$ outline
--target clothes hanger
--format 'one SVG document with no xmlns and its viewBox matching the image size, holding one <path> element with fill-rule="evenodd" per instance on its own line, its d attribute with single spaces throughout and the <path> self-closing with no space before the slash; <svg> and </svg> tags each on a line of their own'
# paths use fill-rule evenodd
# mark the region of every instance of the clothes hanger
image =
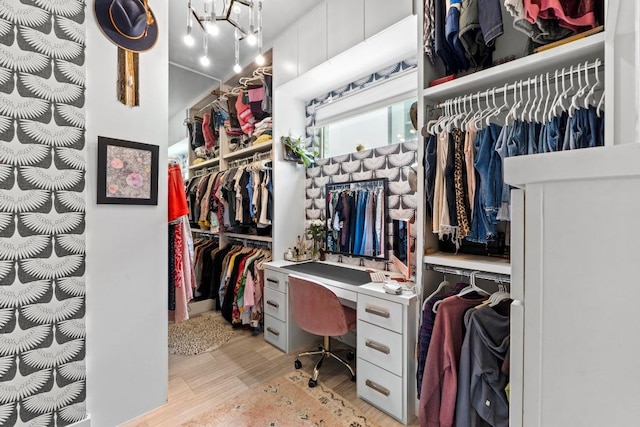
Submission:
<svg viewBox="0 0 640 427">
<path fill-rule="evenodd" d="M 494 106 L 495 108 L 493 112 L 486 117 L 486 121 L 485 122 L 488 127 L 490 124 L 490 122 L 493 117 L 497 117 L 504 109 L 508 108 L 507 97 L 507 90 L 508 84 L 505 84 L 503 88 L 503 93 L 504 103 L 499 107 L 496 106 L 495 101 L 495 96 L 496 88 L 493 88 L 492 95 Z"/>
<path fill-rule="evenodd" d="M 543 102 L 544 99 L 545 101 L 545 88 L 548 92 L 549 89 L 547 85 L 547 87 L 545 87 L 544 82 L 544 76 L 542 73 L 539 77 L 539 92 L 540 96 L 537 105 L 533 114 L 533 122 L 538 123 L 540 123 L 539 115 L 540 115 Z"/>
<path fill-rule="evenodd" d="M 572 97 L 568 112 L 569 112 L 569 116 L 573 116 L 579 107 L 578 102 L 578 98 L 585 92 L 585 88 L 582 84 L 581 64 L 578 64 L 576 73 L 578 82 L 578 89 Z"/>
<path fill-rule="evenodd" d="M 532 101 L 531 94 L 531 79 L 527 79 L 526 83 L 527 85 L 527 98 L 520 115 L 520 120 L 522 121 L 526 121 L 526 114 L 528 110 L 530 102 Z"/>
<path fill-rule="evenodd" d="M 568 99 L 568 95 L 574 88 L 574 66 L 570 66 L 570 84 L 569 88 L 566 89 L 560 97 L 559 99 L 558 106 L 560 110 L 558 114 L 560 114 L 563 112 L 567 111 L 568 107 L 565 107 L 564 102 Z M 564 78 L 563 81 L 564 83 Z M 563 88 L 564 90 L 564 85 Z"/>
<path fill-rule="evenodd" d="M 528 112 L 528 122 L 531 123 L 533 122 L 533 113 L 539 102 L 538 80 L 538 76 L 534 76 L 534 97 Z"/>
<path fill-rule="evenodd" d="M 549 79 L 550 76 L 548 71 L 546 74 L 546 84 L 547 92 L 545 100 L 544 108 L 541 112 L 542 114 L 541 121 L 545 119 L 547 117 L 548 111 L 549 101 L 551 93 L 551 89 Z"/>
<path fill-rule="evenodd" d="M 594 95 L 596 88 L 600 86 L 600 68 L 601 62 L 599 58 L 597 58 L 594 65 L 595 71 L 595 81 L 594 83 L 585 97 L 584 102 L 584 107 L 588 109 L 590 104 L 589 100 L 592 99 L 594 104 L 596 101 Z"/>
<path fill-rule="evenodd" d="M 489 91 L 488 89 L 484 92 L 485 100 L 485 104 L 487 107 L 481 111 L 479 117 L 473 122 L 474 128 L 477 132 L 483 128 L 479 126 L 482 124 L 482 121 L 491 110 L 491 106 L 489 102 Z"/>
<path fill-rule="evenodd" d="M 513 119 L 514 121 L 516 118 L 517 107 L 518 108 L 522 101 L 522 81 L 514 83 L 514 90 L 513 94 L 514 98 L 512 106 L 505 118 L 505 126 L 509 125 L 509 120 Z M 520 99 L 518 99 L 517 95 L 518 89 L 519 85 Z"/>
<path fill-rule="evenodd" d="M 469 286 L 465 288 L 459 293 L 456 295 L 459 297 L 470 294 L 470 293 L 475 292 L 482 295 L 489 296 L 490 296 L 490 293 L 481 288 L 476 285 L 475 281 L 476 275 L 478 272 L 477 271 L 473 271 L 470 275 L 470 286 Z"/>
<path fill-rule="evenodd" d="M 600 118 L 601 116 L 601 111 L 603 111 L 604 104 L 605 98 L 605 90 L 603 89 L 601 97 L 598 103 L 597 102 L 596 111 L 597 117 Z"/>
<path fill-rule="evenodd" d="M 446 274 L 444 274 L 443 277 L 443 281 L 438 285 L 437 289 L 426 298 L 423 302 L 423 309 L 424 311 L 427 302 L 432 298 L 436 296 L 442 292 L 445 288 L 450 287 L 452 286 L 450 282 L 446 279 Z"/>
</svg>

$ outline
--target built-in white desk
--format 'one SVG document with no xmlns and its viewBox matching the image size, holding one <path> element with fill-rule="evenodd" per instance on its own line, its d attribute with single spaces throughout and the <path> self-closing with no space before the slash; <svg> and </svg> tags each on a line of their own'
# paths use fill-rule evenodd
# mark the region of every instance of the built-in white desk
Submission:
<svg viewBox="0 0 640 427">
<path fill-rule="evenodd" d="M 284 268 L 296 263 L 282 260 L 267 263 L 265 269 L 264 310 L 265 340 L 287 353 L 292 353 L 309 349 L 318 338 L 303 331 L 297 327 L 291 313 L 288 292 L 290 274 L 320 282 L 334 292 L 344 304 L 357 309 L 356 353 L 357 359 L 356 366 L 357 392 L 358 396 L 405 424 L 409 423 L 415 416 L 416 392 L 416 371 L 415 350 L 417 334 L 418 299 L 413 292 L 405 292 L 401 295 L 391 295 L 384 292 L 381 283 L 370 282 L 360 285 L 353 285 L 324 277 L 319 273 L 309 274 Z M 362 270 L 366 268 L 328 262 L 324 264 Z"/>
</svg>

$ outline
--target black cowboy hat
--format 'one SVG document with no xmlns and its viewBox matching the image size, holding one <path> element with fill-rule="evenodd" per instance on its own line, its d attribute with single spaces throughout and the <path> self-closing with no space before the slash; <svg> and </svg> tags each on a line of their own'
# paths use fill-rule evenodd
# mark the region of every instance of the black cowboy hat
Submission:
<svg viewBox="0 0 640 427">
<path fill-rule="evenodd" d="M 95 0 L 95 11 L 97 20 L 100 27 L 104 34 L 115 44 L 124 49 L 135 52 L 142 52 L 150 49 L 155 45 L 158 35 L 158 29 L 157 22 L 150 8 L 146 8 L 142 0 Z"/>
</svg>

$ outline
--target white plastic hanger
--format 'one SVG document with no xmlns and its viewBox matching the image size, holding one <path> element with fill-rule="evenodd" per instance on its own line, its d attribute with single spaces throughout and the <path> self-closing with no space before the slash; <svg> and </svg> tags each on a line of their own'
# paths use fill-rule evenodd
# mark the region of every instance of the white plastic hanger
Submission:
<svg viewBox="0 0 640 427">
<path fill-rule="evenodd" d="M 429 300 L 442 292 L 445 288 L 450 287 L 451 287 L 451 283 L 446 279 L 446 275 L 444 275 L 443 280 L 438 286 L 437 289 L 426 298 L 425 299 L 423 303 L 423 311 L 425 308 L 426 304 Z"/>
<path fill-rule="evenodd" d="M 494 105 L 494 111 L 491 112 L 486 118 L 486 125 L 489 126 L 490 122 L 493 117 L 497 117 L 504 109 L 508 108 L 507 95 L 507 89 L 508 85 L 506 83 L 503 88 L 503 93 L 504 103 L 499 107 L 498 108 L 495 104 L 495 95 L 496 89 L 494 88 L 492 92 L 492 96 Z"/>
<path fill-rule="evenodd" d="M 532 122 L 532 119 L 533 111 L 537 105 L 539 96 L 538 91 L 538 76 L 534 76 L 533 79 L 534 79 L 533 86 L 533 98 L 528 110 L 528 113 L 526 119 L 528 122 Z M 524 121 L 525 112 L 523 112 L 523 119 Z"/>
<path fill-rule="evenodd" d="M 529 78 L 526 82 L 527 86 L 527 97 L 526 102 L 522 108 L 522 110 L 520 116 L 520 120 L 525 122 L 526 118 L 526 114 L 528 110 L 529 105 L 532 100 L 531 95 L 531 86 L 532 84 L 530 79 Z"/>
<path fill-rule="evenodd" d="M 523 82 L 521 81 L 514 84 L 514 92 L 513 94 L 514 98 L 511 109 L 510 109 L 505 118 L 505 125 L 506 127 L 511 119 L 515 120 L 517 109 L 521 103 L 523 98 L 522 93 L 522 86 Z M 517 99 L 518 85 L 519 87 L 520 95 L 520 99 Z"/>
<path fill-rule="evenodd" d="M 601 97 L 596 107 L 596 111 L 597 117 L 601 117 L 601 111 L 603 111 L 604 104 L 605 100 L 605 90 L 603 89 Z"/>
<path fill-rule="evenodd" d="M 475 271 L 470 273 L 470 285 L 462 290 L 456 295 L 459 297 L 475 292 L 483 295 L 488 296 L 491 294 L 476 285 L 475 280 L 476 274 L 479 273 Z"/>
<path fill-rule="evenodd" d="M 585 90 L 585 86 L 583 86 L 582 81 L 581 64 L 578 64 L 576 73 L 578 82 L 578 88 L 574 95 L 572 96 L 570 105 L 568 110 L 569 116 L 573 116 L 579 107 L 578 102 L 578 98 L 582 96 Z"/>
<path fill-rule="evenodd" d="M 549 81 L 549 74 L 547 71 L 546 76 L 546 82 L 547 94 L 545 100 L 545 105 L 543 110 L 542 111 L 542 115 L 541 119 L 543 120 L 547 117 L 548 111 L 549 101 L 551 93 L 551 89 Z"/>
<path fill-rule="evenodd" d="M 594 66 L 595 70 L 595 81 L 594 83 L 585 97 L 584 102 L 584 108 L 588 108 L 590 104 L 591 99 L 595 105 L 596 101 L 594 95 L 596 88 L 600 86 L 600 70 L 599 70 L 601 63 L 599 57 L 595 62 Z"/>
<path fill-rule="evenodd" d="M 553 116 L 555 105 L 560 94 L 558 80 L 558 70 L 555 71 L 554 91 L 555 91 L 553 100 L 549 106 L 549 108 L 546 113 L 547 115 L 547 121 L 552 121 L 550 120 L 554 117 Z"/>
<path fill-rule="evenodd" d="M 492 109 L 492 108 L 489 102 L 489 90 L 487 89 L 484 93 L 486 108 L 482 110 L 479 116 L 474 122 L 474 127 L 476 131 L 478 131 L 482 129 L 481 125 L 484 118 Z"/>
<path fill-rule="evenodd" d="M 560 108 L 560 111 L 557 113 L 560 114 L 565 111 L 569 108 L 564 106 L 564 101 L 568 99 L 568 95 L 574 88 L 574 66 L 570 66 L 570 86 L 563 93 L 559 99 L 558 107 Z M 563 81 L 564 83 L 564 78 Z"/>
</svg>

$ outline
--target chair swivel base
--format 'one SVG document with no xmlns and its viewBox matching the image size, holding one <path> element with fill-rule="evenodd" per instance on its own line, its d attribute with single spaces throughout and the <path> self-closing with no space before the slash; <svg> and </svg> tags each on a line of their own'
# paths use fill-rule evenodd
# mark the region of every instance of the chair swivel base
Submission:
<svg viewBox="0 0 640 427">
<path fill-rule="evenodd" d="M 319 371 L 325 358 L 331 358 L 335 359 L 348 369 L 351 375 L 351 381 L 356 381 L 356 376 L 354 370 L 348 363 L 348 362 L 330 350 L 328 337 L 324 337 L 324 345 L 320 345 L 318 351 L 312 351 L 300 353 L 296 358 L 294 362 L 294 367 L 299 370 L 302 366 L 302 363 L 300 362 L 299 357 L 306 356 L 320 355 L 321 357 L 316 363 L 314 367 L 312 378 L 310 378 L 308 383 L 309 387 L 315 387 L 317 384 L 317 380 L 319 375 Z M 353 352 L 349 352 L 349 360 L 353 360 Z"/>
</svg>

